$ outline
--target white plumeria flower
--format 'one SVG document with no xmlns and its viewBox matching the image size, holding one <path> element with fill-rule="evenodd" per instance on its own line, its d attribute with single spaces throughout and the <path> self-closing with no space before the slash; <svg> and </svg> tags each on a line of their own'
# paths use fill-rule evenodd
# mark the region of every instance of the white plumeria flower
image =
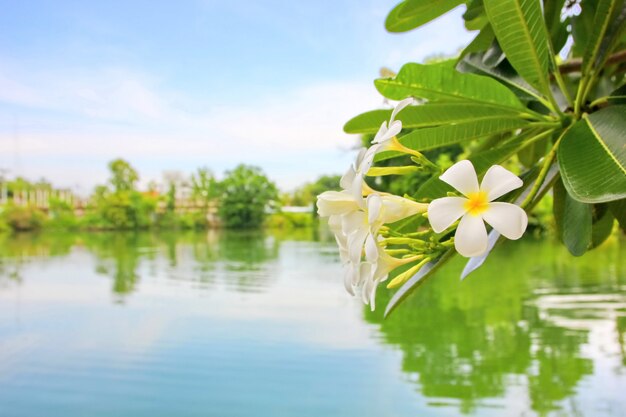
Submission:
<svg viewBox="0 0 626 417">
<path fill-rule="evenodd" d="M 381 151 L 391 140 L 391 139 L 399 134 L 402 129 L 402 122 L 399 120 L 395 120 L 395 118 L 399 112 L 409 105 L 413 103 L 413 98 L 407 98 L 398 103 L 392 112 L 389 122 L 384 121 L 378 131 L 373 140 L 374 144 L 378 145 L 377 151 Z"/>
<path fill-rule="evenodd" d="M 342 223 L 343 231 L 348 238 L 348 246 L 351 261 L 356 263 L 360 261 L 363 250 L 365 246 L 367 260 L 372 262 L 376 259 L 377 255 L 375 251 L 378 231 L 383 224 L 395 222 L 416 214 L 426 212 L 428 205 L 415 202 L 405 198 L 394 195 L 390 195 L 370 194 L 366 200 L 365 208 L 363 210 L 354 212 L 344 216 Z"/>
<path fill-rule="evenodd" d="M 377 288 L 380 283 L 386 280 L 391 272 L 397 268 L 408 263 L 413 262 L 419 258 L 419 256 L 415 257 L 401 259 L 390 256 L 382 247 L 374 242 L 373 247 L 369 240 L 366 244 L 366 257 L 367 261 L 362 263 L 359 272 L 359 274 L 363 282 L 363 286 L 361 295 L 364 303 L 369 304 L 372 311 L 375 309 L 375 297 Z"/>
<path fill-rule="evenodd" d="M 522 180 L 512 173 L 499 165 L 494 165 L 488 170 L 479 186 L 475 170 L 471 162 L 466 159 L 455 164 L 440 176 L 441 180 L 447 183 L 463 194 L 466 197 L 446 197 L 433 200 L 430 204 L 428 210 L 428 219 L 434 231 L 440 233 L 452 225 L 457 219 L 461 218 L 455 234 L 455 248 L 463 256 L 468 257 L 479 256 L 486 252 L 488 245 L 487 231 L 484 222 L 488 223 L 498 232 L 508 238 L 515 240 L 520 238 L 526 229 L 528 220 L 525 211 L 521 208 L 513 204 L 502 202 L 494 202 L 494 200 L 509 192 L 522 186 Z"/>
</svg>

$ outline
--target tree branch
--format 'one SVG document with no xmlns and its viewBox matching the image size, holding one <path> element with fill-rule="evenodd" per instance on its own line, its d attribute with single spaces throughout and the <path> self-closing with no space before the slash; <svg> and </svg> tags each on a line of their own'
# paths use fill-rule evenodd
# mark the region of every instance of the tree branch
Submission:
<svg viewBox="0 0 626 417">
<path fill-rule="evenodd" d="M 582 67 L 582 58 L 575 58 L 565 62 L 559 66 L 559 73 L 563 74 L 575 72 L 579 72 Z M 612 64 L 624 62 L 626 61 L 626 50 L 622 50 L 611 55 L 607 58 L 606 64 Z"/>
</svg>

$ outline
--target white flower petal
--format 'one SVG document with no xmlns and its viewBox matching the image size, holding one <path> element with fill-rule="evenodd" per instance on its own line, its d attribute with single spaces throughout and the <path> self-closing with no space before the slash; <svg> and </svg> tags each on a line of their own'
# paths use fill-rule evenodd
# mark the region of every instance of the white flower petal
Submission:
<svg viewBox="0 0 626 417">
<path fill-rule="evenodd" d="M 344 191 L 326 191 L 318 196 L 317 202 L 318 214 L 322 217 L 345 214 L 358 209 L 359 208 L 351 193 Z"/>
<path fill-rule="evenodd" d="M 402 123 L 399 121 L 394 121 L 390 126 L 386 133 L 384 134 L 380 140 L 380 143 L 384 142 L 396 136 L 401 132 L 402 128 Z"/>
<path fill-rule="evenodd" d="M 382 223 L 392 223 L 401 220 L 405 218 L 425 211 L 427 205 L 423 204 L 395 195 L 385 195 L 381 197 L 383 205 L 383 208 L 381 218 Z"/>
<path fill-rule="evenodd" d="M 439 178 L 450 185 L 463 194 L 467 196 L 468 194 L 478 192 L 479 188 L 477 176 L 474 168 L 472 164 L 469 160 L 462 160 L 452 166 L 442 174 Z"/>
<path fill-rule="evenodd" d="M 374 157 L 378 151 L 379 145 L 372 145 L 365 153 L 361 159 L 360 163 L 357 167 L 357 172 L 365 176 L 373 164 Z"/>
<path fill-rule="evenodd" d="M 390 123 L 392 123 L 399 112 L 403 110 L 404 108 L 413 103 L 414 99 L 412 98 L 408 98 L 399 102 L 396 106 L 392 112 L 390 120 Z"/>
<path fill-rule="evenodd" d="M 387 121 L 383 121 L 381 125 L 374 138 L 372 142 L 375 143 L 379 143 L 384 139 L 382 139 L 385 135 L 388 129 L 387 128 Z"/>
<path fill-rule="evenodd" d="M 383 206 L 383 202 L 379 194 L 370 194 L 366 199 L 368 215 L 368 221 L 370 225 L 376 223 L 381 214 L 381 210 Z"/>
<path fill-rule="evenodd" d="M 522 186 L 523 185 L 523 181 L 513 173 L 498 165 L 492 165 L 486 173 L 481 183 L 480 190 L 486 192 L 488 196 L 488 201 L 492 201 L 509 192 Z"/>
<path fill-rule="evenodd" d="M 487 250 L 488 244 L 488 238 L 486 229 L 482 217 L 470 215 L 469 214 L 462 217 L 456 232 L 455 235 L 455 248 L 462 256 L 467 257 L 479 256 Z"/>
<path fill-rule="evenodd" d="M 344 264 L 348 263 L 350 259 L 349 258 L 348 246 L 347 237 L 341 233 L 337 233 L 339 234 L 335 234 L 335 239 L 339 249 L 340 259 L 342 264 Z"/>
<path fill-rule="evenodd" d="M 378 247 L 375 240 L 374 236 L 370 233 L 367 237 L 365 243 L 365 253 L 367 261 L 374 263 L 378 258 Z"/>
<path fill-rule="evenodd" d="M 358 208 L 365 209 L 365 201 L 363 198 L 363 174 L 357 173 L 352 183 L 350 193 L 352 194 L 352 198 Z"/>
<path fill-rule="evenodd" d="M 520 238 L 526 230 L 528 220 L 526 212 L 521 208 L 513 204 L 501 202 L 493 202 L 495 203 L 490 203 L 488 208 L 482 215 L 483 219 L 501 234 L 509 239 L 515 240 Z"/>
<path fill-rule="evenodd" d="M 354 282 L 358 280 L 358 276 L 354 277 L 358 274 L 359 270 L 355 268 L 352 263 L 349 263 L 344 266 L 344 286 L 347 292 L 351 294 L 351 295 L 355 295 L 354 290 Z"/>
<path fill-rule="evenodd" d="M 369 233 L 367 229 L 359 229 L 353 233 L 348 236 L 348 248 L 350 259 L 350 261 L 356 264 L 360 263 L 364 245 L 366 238 Z"/>
<path fill-rule="evenodd" d="M 368 301 L 370 306 L 371 311 L 375 311 L 375 304 L 376 292 L 378 284 L 378 282 L 373 280 L 369 282 L 365 289 L 368 297 Z"/>
<path fill-rule="evenodd" d="M 354 211 L 349 213 L 342 216 L 342 233 L 348 236 L 359 229 L 367 230 L 366 214 L 362 211 Z"/>
<path fill-rule="evenodd" d="M 428 219 L 433 229 L 437 234 L 447 229 L 451 225 L 466 212 L 465 203 L 467 199 L 460 197 L 443 197 L 432 201 L 429 205 L 428 210 Z"/>
<path fill-rule="evenodd" d="M 341 178 L 340 180 L 340 184 L 341 188 L 345 190 L 350 189 L 351 186 L 354 181 L 355 176 L 356 172 L 354 167 L 351 165 L 346 172 Z"/>
<path fill-rule="evenodd" d="M 340 215 L 330 215 L 328 219 L 328 224 L 329 228 L 332 232 L 336 234 L 341 233 L 342 229 L 342 216 Z"/>
<path fill-rule="evenodd" d="M 368 148 L 364 147 L 362 147 L 361 149 L 360 147 L 354 166 L 357 171 L 358 169 L 358 168 L 361 164 L 365 155 L 367 152 Z"/>
<path fill-rule="evenodd" d="M 359 267 L 359 273 L 360 281 L 362 282 L 363 286 L 361 294 L 363 302 L 368 305 L 369 299 L 369 294 L 367 288 L 371 286 L 372 281 L 371 274 L 372 276 L 373 265 L 368 262 L 362 262 Z"/>
</svg>

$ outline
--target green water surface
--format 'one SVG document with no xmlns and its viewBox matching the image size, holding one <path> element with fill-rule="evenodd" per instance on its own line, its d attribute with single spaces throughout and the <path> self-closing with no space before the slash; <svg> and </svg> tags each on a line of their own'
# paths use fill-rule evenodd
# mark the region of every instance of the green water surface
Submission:
<svg viewBox="0 0 626 417">
<path fill-rule="evenodd" d="M 501 246 L 478 271 L 462 282 L 457 279 L 463 264 L 459 258 L 437 274 L 388 319 L 381 318 L 389 294 L 381 290 L 377 301 L 381 311 L 371 312 L 344 291 L 335 244 L 322 233 L 307 230 L 289 234 L 212 232 L 151 234 L 115 233 L 62 235 L 44 234 L 0 237 L 0 417 L 39 416 L 153 416 L 313 416 L 320 417 L 347 416 L 625 416 L 626 409 L 626 245 L 616 238 L 582 258 L 573 258 L 553 242 L 528 239 Z"/>
</svg>

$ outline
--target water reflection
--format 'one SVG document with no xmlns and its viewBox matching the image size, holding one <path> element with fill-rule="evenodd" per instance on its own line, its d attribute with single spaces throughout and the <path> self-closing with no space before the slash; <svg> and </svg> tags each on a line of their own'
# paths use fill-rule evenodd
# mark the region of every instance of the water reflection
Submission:
<svg viewBox="0 0 626 417">
<path fill-rule="evenodd" d="M 11 307 L 0 303 L 0 357 L 28 386 L 41 383 L 54 393 L 63 375 L 72 391 L 90 388 L 81 378 L 104 390 L 119 379 L 120 413 L 136 406 L 136 415 L 166 415 L 150 402 L 138 404 L 122 393 L 134 389 L 138 371 L 148 393 L 161 388 L 176 398 L 188 398 L 171 411 L 179 415 L 201 415 L 217 402 L 223 405 L 220 415 L 278 415 L 276 406 L 289 403 L 290 415 L 347 415 L 361 407 L 355 415 L 433 416 L 462 414 L 484 415 L 587 415 L 596 416 L 623 415 L 626 400 L 620 392 L 626 381 L 626 248 L 616 240 L 586 257 L 573 260 L 554 244 L 529 241 L 504 246 L 479 270 L 463 282 L 459 282 L 460 261 L 442 271 L 390 317 L 383 321 L 382 310 L 372 313 L 344 295 L 334 242 L 318 242 L 327 235 L 323 232 L 271 233 L 114 233 L 63 235 L 24 235 L 0 238 L 0 295 L 25 287 L 24 329 L 6 317 Z M 30 410 L 28 391 L 0 375 L 0 403 L 17 395 L 14 405 Z M 15 365 L 5 359 L 21 356 L 23 343 L 38 353 L 21 360 L 39 359 L 39 366 Z M 242 403 L 238 395 L 265 401 L 264 411 L 236 408 Z M 113 405 L 80 391 L 103 416 Z M 212 387 L 199 392 L 176 388 L 181 384 Z M 383 307 L 391 294 L 382 292 L 377 303 Z M 297 394 L 310 392 L 314 387 L 320 395 L 303 398 Z M 66 416 L 71 407 L 58 407 L 56 415 Z M 98 296 L 111 293 L 115 304 Z M 74 376 L 63 374 L 75 363 Z M 233 380 L 225 389 L 217 382 Z M 13 345 L 10 357 L 2 352 Z M 121 371 L 119 363 L 132 363 Z"/>
<path fill-rule="evenodd" d="M 148 274 L 154 276 L 157 270 L 163 266 L 158 263 L 159 255 L 167 259 L 166 271 L 168 279 L 197 281 L 208 285 L 215 281 L 218 276 L 228 281 L 233 288 L 240 291 L 255 291 L 270 284 L 272 263 L 278 257 L 280 237 L 262 232 L 225 232 L 209 231 L 205 233 L 165 233 L 159 234 L 137 233 L 96 233 L 75 235 L 69 234 L 26 234 L 15 236 L 3 236 L 0 240 L 0 276 L 18 282 L 21 278 L 21 270 L 25 263 L 68 254 L 73 247 L 87 249 L 94 257 L 95 271 L 99 274 L 112 278 L 112 292 L 118 296 L 119 301 L 136 290 L 137 284 L 141 280 L 140 265 L 146 266 Z"/>
<path fill-rule="evenodd" d="M 464 282 L 458 283 L 459 261 L 427 283 L 396 313 L 386 320 L 382 320 L 382 313 L 365 310 L 366 321 L 379 324 L 383 342 L 399 347 L 403 353 L 402 370 L 414 377 L 422 394 L 433 399 L 432 404 L 454 404 L 463 413 L 470 413 L 490 404 L 490 400 L 515 394 L 515 399 L 527 401 L 531 409 L 544 416 L 553 410 L 564 409 L 575 414 L 577 404 L 563 401 L 576 393 L 584 377 L 593 374 L 596 355 L 618 356 L 623 366 L 625 358 L 624 325 L 626 314 L 626 283 L 623 260 L 625 252 L 617 241 L 592 256 L 574 260 L 564 255 L 558 247 L 526 243 L 514 250 L 523 252 L 524 256 L 515 256 L 510 246 L 494 254 L 487 264 Z M 491 405 L 507 408 L 510 404 L 491 401 Z M 618 367 L 612 370 L 617 375 L 623 374 L 625 370 Z M 619 346 L 616 352 L 609 352 L 615 346 Z"/>
</svg>

